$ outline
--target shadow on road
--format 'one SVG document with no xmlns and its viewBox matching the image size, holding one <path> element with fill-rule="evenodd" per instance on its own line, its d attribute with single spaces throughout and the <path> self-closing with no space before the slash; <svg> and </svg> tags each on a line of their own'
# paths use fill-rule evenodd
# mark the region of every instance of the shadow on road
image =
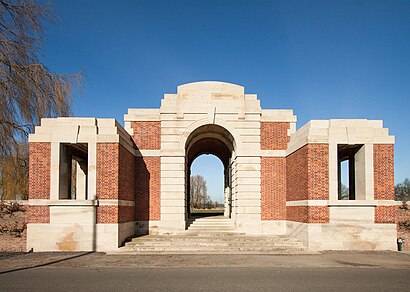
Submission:
<svg viewBox="0 0 410 292">
<path fill-rule="evenodd" d="M 5 274 L 19 271 L 37 268 L 39 267 L 43 267 L 58 263 L 59 263 L 81 257 L 95 253 L 94 251 L 89 251 L 91 252 L 86 252 L 79 254 L 56 260 L 50 261 L 45 263 L 39 264 L 33 266 L 18 268 L 13 269 L 5 271 L 1 271 L 0 274 Z M 14 256 L 13 254 L 11 257 Z"/>
</svg>

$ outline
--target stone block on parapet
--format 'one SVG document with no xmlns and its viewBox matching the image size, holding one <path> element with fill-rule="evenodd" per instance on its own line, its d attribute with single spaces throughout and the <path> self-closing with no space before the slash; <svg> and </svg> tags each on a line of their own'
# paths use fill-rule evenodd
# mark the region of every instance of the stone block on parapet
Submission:
<svg viewBox="0 0 410 292">
<path fill-rule="evenodd" d="M 245 94 L 245 100 L 251 100 L 255 101 L 253 100 L 258 100 L 257 95 L 258 94 Z"/>
<path fill-rule="evenodd" d="M 390 144 L 394 144 L 394 136 L 390 136 L 388 129 L 382 128 L 383 124 L 382 121 L 361 119 L 340 119 L 336 120 L 314 120 L 310 121 L 294 133 L 291 136 L 288 146 L 288 154 L 309 143 L 313 144 L 318 143 L 349 144 L 380 144 L 385 143 Z"/>
<path fill-rule="evenodd" d="M 124 115 L 124 121 L 160 121 L 160 109 L 156 109 L 138 108 L 128 108 L 128 113 Z"/>
<path fill-rule="evenodd" d="M 244 103 L 244 112 L 247 113 L 259 113 L 261 112 L 260 101 L 258 100 L 245 100 Z"/>
<path fill-rule="evenodd" d="M 230 83 L 214 81 L 203 81 L 199 82 L 196 82 L 184 84 L 177 87 L 177 93 L 180 94 L 186 93 L 207 92 L 229 94 L 244 95 L 244 87 L 242 86 Z"/>
<path fill-rule="evenodd" d="M 52 126 L 56 124 L 61 125 L 78 125 L 91 126 L 95 126 L 96 124 L 96 118 L 92 117 L 58 117 L 56 118 L 42 118 L 41 121 L 41 126 Z"/>
<path fill-rule="evenodd" d="M 289 110 L 269 109 L 262 109 L 261 112 L 261 121 L 272 122 L 285 122 L 296 123 L 297 119 L 298 118 L 294 115 L 293 110 Z"/>
</svg>

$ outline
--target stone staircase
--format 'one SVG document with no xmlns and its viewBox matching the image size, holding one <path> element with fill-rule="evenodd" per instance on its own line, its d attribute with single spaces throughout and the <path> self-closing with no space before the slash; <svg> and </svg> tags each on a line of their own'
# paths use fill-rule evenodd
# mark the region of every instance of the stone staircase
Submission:
<svg viewBox="0 0 410 292">
<path fill-rule="evenodd" d="M 287 236 L 252 236 L 237 232 L 233 223 L 229 218 L 219 217 L 207 217 L 194 219 L 190 220 L 188 230 L 176 235 L 148 235 L 135 237 L 130 241 L 125 243 L 125 246 L 120 248 L 116 253 L 135 254 L 284 254 L 307 253 L 307 249 L 302 242 L 295 238 Z"/>
<path fill-rule="evenodd" d="M 197 217 L 190 218 L 187 223 L 188 228 L 186 233 L 199 233 L 203 234 L 208 233 L 208 234 L 215 233 L 236 233 L 234 222 L 230 219 L 221 215 L 221 216 Z"/>
</svg>

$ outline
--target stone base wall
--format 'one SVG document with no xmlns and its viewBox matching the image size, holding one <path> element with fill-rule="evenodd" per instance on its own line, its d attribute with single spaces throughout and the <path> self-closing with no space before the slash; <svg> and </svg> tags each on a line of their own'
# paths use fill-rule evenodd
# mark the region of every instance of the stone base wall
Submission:
<svg viewBox="0 0 410 292">
<path fill-rule="evenodd" d="M 115 250 L 129 237 L 135 234 L 135 222 L 129 222 L 117 224 L 98 224 L 86 227 L 75 224 L 71 225 L 45 224 L 29 224 L 27 230 L 30 235 L 27 241 L 27 250 L 33 248 L 34 252 L 49 251 L 110 251 Z"/>
<path fill-rule="evenodd" d="M 310 250 L 397 250 L 396 243 L 396 237 L 397 233 L 395 224 L 331 224 L 310 224 L 288 221 L 287 224 L 287 234 L 295 237 L 303 241 Z"/>
</svg>

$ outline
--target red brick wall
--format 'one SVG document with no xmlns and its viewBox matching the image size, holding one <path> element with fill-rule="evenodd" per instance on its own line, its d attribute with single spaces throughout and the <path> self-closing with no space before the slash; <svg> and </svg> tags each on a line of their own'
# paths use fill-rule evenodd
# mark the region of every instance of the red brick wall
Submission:
<svg viewBox="0 0 410 292">
<path fill-rule="evenodd" d="M 287 209 L 287 220 L 292 221 L 307 223 L 329 223 L 329 208 L 326 206 L 289 206 L 285 209 Z"/>
<path fill-rule="evenodd" d="M 329 193 L 328 160 L 328 144 L 308 144 L 299 149 L 288 156 L 286 162 L 286 169 L 287 175 L 286 179 L 287 193 L 287 201 L 306 200 L 324 200 L 328 199 Z"/>
<path fill-rule="evenodd" d="M 327 200 L 329 196 L 328 157 L 328 144 L 308 144 L 297 150 L 291 154 L 286 158 L 286 188 L 287 192 L 286 197 L 286 201 L 313 200 Z M 329 210 L 327 206 L 288 206 L 286 209 L 287 215 L 287 219 L 291 221 L 310 223 L 329 223 Z"/>
<path fill-rule="evenodd" d="M 130 123 L 133 130 L 133 139 L 138 149 L 150 150 L 161 149 L 161 125 L 160 121 L 151 121 L 135 122 L 135 121 Z"/>
<path fill-rule="evenodd" d="M 376 206 L 375 209 L 375 220 L 374 218 L 375 223 L 395 223 L 396 221 L 396 206 Z"/>
<path fill-rule="evenodd" d="M 160 220 L 160 157 L 137 157 L 136 160 L 136 220 L 144 221 L 149 220 Z"/>
<path fill-rule="evenodd" d="M 329 223 L 329 207 L 327 206 L 309 206 L 308 209 L 308 217 L 309 223 Z"/>
<path fill-rule="evenodd" d="M 288 135 L 288 130 L 290 127 L 290 122 L 261 122 L 261 150 L 287 150 L 287 145 L 290 139 Z"/>
<path fill-rule="evenodd" d="M 135 207 L 133 206 L 125 206 L 99 205 L 101 206 L 97 206 L 97 223 L 102 224 L 112 224 L 128 222 L 134 221 L 135 213 Z"/>
<path fill-rule="evenodd" d="M 308 200 L 327 200 L 329 197 L 329 168 L 328 164 L 329 154 L 329 148 L 327 144 L 309 144 L 308 147 Z"/>
<path fill-rule="evenodd" d="M 287 213 L 287 220 L 292 221 L 298 222 L 302 222 L 307 223 L 308 221 L 308 207 L 306 206 L 288 206 L 286 207 Z"/>
<path fill-rule="evenodd" d="M 50 223 L 50 210 L 49 206 L 27 206 L 26 211 L 26 216 L 27 223 Z"/>
<path fill-rule="evenodd" d="M 118 221 L 119 223 L 130 222 L 135 220 L 135 206 L 119 206 L 119 214 Z"/>
<path fill-rule="evenodd" d="M 119 143 L 97 143 L 97 195 L 97 199 L 118 199 L 119 167 Z"/>
<path fill-rule="evenodd" d="M 97 199 L 114 199 L 135 201 L 135 185 L 136 181 L 135 160 L 135 156 L 124 147 L 118 143 L 97 143 Z M 135 206 L 108 206 L 102 205 L 97 207 L 97 223 L 120 223 L 134 221 L 135 215 Z"/>
<path fill-rule="evenodd" d="M 135 185 L 136 181 L 135 176 L 136 176 L 135 163 L 135 156 L 126 149 L 121 145 L 119 149 L 119 188 L 118 199 L 124 200 L 135 201 Z"/>
<path fill-rule="evenodd" d="M 261 220 L 286 220 L 286 158 L 282 157 L 262 157 L 261 160 Z"/>
<path fill-rule="evenodd" d="M 286 186 L 287 190 L 286 197 L 287 201 L 306 200 L 308 199 L 308 146 L 306 145 L 287 156 L 286 161 Z"/>
<path fill-rule="evenodd" d="M 29 175 L 28 198 L 31 199 L 50 199 L 50 175 L 51 153 L 51 143 L 35 142 L 31 142 L 29 145 Z"/>
<path fill-rule="evenodd" d="M 97 206 L 97 223 L 101 224 L 104 223 L 117 223 L 118 221 L 118 206 L 111 206 L 99 205 L 101 206 Z"/>
<path fill-rule="evenodd" d="M 375 144 L 373 157 L 374 161 L 374 198 L 377 200 L 394 200 L 394 145 L 390 144 Z"/>
</svg>

